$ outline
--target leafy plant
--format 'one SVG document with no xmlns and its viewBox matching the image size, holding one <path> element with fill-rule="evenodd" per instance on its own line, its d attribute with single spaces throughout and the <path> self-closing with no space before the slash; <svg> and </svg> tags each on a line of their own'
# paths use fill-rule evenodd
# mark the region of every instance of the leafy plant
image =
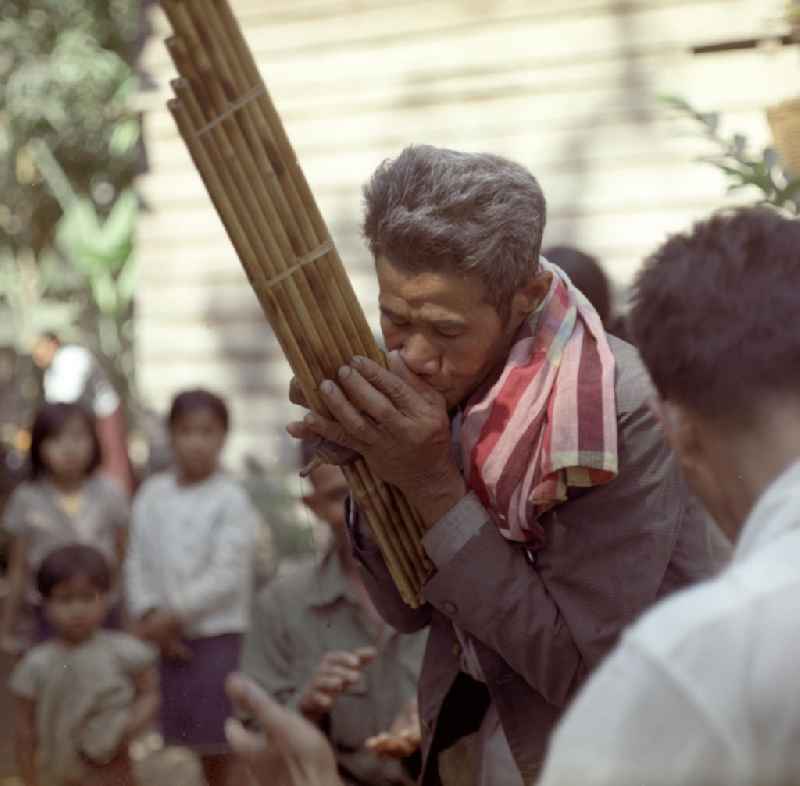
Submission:
<svg viewBox="0 0 800 786">
<path fill-rule="evenodd" d="M 122 191 L 105 217 L 99 213 L 93 200 L 75 192 L 61 167 L 46 145 L 37 140 L 33 143 L 38 167 L 62 209 L 62 216 L 56 224 L 54 241 L 55 247 L 87 284 L 93 306 L 99 351 L 126 388 L 133 374 L 131 338 L 130 332 L 135 281 L 134 238 L 139 199 L 130 188 Z"/>
<path fill-rule="evenodd" d="M 752 150 L 745 135 L 738 133 L 727 135 L 720 132 L 720 114 L 713 112 L 701 112 L 684 99 L 676 96 L 663 96 L 661 100 L 666 105 L 695 121 L 699 126 L 702 134 L 716 147 L 716 152 L 698 159 L 715 167 L 726 175 L 729 192 L 744 189 L 752 189 L 761 193 L 756 202 L 770 204 L 800 215 L 800 177 L 795 176 L 784 167 L 776 150 L 770 145 L 759 151 Z"/>
<path fill-rule="evenodd" d="M 141 4 L 135 0 L 0 0 L 0 322 L 0 345 L 25 354 L 35 333 L 48 328 L 97 350 L 125 398 L 133 385 L 132 350 L 133 230 L 137 208 L 136 198 L 129 190 L 141 158 L 139 117 L 129 102 L 138 84 L 132 64 L 141 34 Z M 36 389 L 30 370 L 18 378 L 18 389 Z"/>
</svg>

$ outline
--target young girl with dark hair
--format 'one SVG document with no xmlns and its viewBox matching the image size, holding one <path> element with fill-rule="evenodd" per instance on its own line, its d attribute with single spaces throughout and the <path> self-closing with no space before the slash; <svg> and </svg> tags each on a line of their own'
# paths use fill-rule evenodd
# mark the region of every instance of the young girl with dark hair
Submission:
<svg viewBox="0 0 800 786">
<path fill-rule="evenodd" d="M 129 519 L 129 505 L 124 495 L 114 482 L 97 471 L 100 464 L 100 449 L 92 415 L 77 403 L 44 404 L 37 412 L 32 427 L 29 480 L 15 490 L 5 511 L 3 526 L 11 536 L 9 568 L 9 592 L 0 623 L 0 639 L 4 650 L 15 651 L 21 648 L 16 629 L 21 607 L 26 600 L 33 605 L 37 624 L 34 636 L 37 642 L 47 638 L 52 631 L 41 610 L 40 598 L 32 579 L 42 562 L 55 549 L 74 542 L 90 544 L 99 549 L 108 562 L 112 576 L 116 576 L 123 557 Z M 118 624 L 113 605 L 106 624 Z"/>
<path fill-rule="evenodd" d="M 219 460 L 228 430 L 228 409 L 220 398 L 202 389 L 182 392 L 174 400 L 167 419 L 174 456 L 174 469 L 151 477 L 140 490 L 134 502 L 131 541 L 126 568 L 127 598 L 138 634 L 160 649 L 161 725 L 165 743 L 190 747 L 200 756 L 208 786 L 239 783 L 224 733 L 224 722 L 231 710 L 223 688 L 226 676 L 237 668 L 242 636 L 248 624 L 253 577 L 253 556 L 259 524 L 258 514 L 240 484 L 219 470 Z"/>
</svg>

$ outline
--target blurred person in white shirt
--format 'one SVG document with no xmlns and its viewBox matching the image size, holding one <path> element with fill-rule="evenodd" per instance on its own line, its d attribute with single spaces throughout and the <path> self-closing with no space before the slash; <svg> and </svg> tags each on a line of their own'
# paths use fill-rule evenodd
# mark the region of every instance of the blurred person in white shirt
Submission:
<svg viewBox="0 0 800 786">
<path fill-rule="evenodd" d="M 800 383 L 800 222 L 765 207 L 719 213 L 687 233 L 673 236 L 647 260 L 635 283 L 631 323 L 635 339 L 659 394 L 653 406 L 689 481 L 723 531 L 737 544 L 731 563 L 715 578 L 663 601 L 628 630 L 621 642 L 586 685 L 560 724 L 550 747 L 540 786 L 671 784 L 778 786 L 800 780 L 800 688 L 797 679 L 797 654 L 800 650 Z"/>
</svg>

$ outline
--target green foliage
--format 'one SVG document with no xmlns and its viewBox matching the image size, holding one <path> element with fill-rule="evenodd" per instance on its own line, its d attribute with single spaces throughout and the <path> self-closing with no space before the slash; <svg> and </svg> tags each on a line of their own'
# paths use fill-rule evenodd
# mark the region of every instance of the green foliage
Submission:
<svg viewBox="0 0 800 786">
<path fill-rule="evenodd" d="M 75 324 L 80 317 L 81 303 L 58 296 L 69 287 L 69 274 L 59 258 L 53 254 L 44 254 L 37 260 L 29 250 L 14 251 L 11 247 L 0 248 L 0 289 L 5 301 L 5 307 L 0 313 L 0 346 L 11 346 L 20 356 L 26 352 L 37 335 L 45 331 L 63 330 L 63 326 Z"/>
<path fill-rule="evenodd" d="M 702 134 L 716 147 L 716 152 L 698 159 L 719 169 L 728 178 L 728 192 L 749 188 L 758 195 L 757 202 L 776 206 L 800 215 L 800 177 L 794 176 L 783 166 L 774 147 L 768 146 L 759 151 L 751 150 L 748 140 L 743 134 L 724 135 L 719 129 L 720 119 L 718 113 L 700 112 L 684 99 L 676 96 L 663 96 L 661 102 L 695 121 L 698 125 Z"/>
<path fill-rule="evenodd" d="M 133 177 L 137 157 L 138 120 L 129 107 L 129 99 L 136 87 L 135 75 L 127 62 L 138 34 L 138 3 L 132 0 L 0 0 L 0 244 L 31 247 L 36 254 L 49 244 L 53 224 L 59 213 L 58 204 L 43 184 L 34 162 L 32 143 L 43 143 L 55 155 L 76 190 L 94 196 L 100 191 L 104 205 L 111 204 L 118 186 L 126 186 Z"/>
<path fill-rule="evenodd" d="M 133 243 L 138 202 L 130 187 L 140 158 L 140 123 L 129 101 L 138 84 L 131 64 L 140 31 L 140 4 L 134 0 L 0 0 L 0 322 L 14 327 L 0 333 L 0 342 L 25 352 L 33 335 L 42 329 L 50 329 L 76 339 L 98 351 L 127 399 L 132 383 L 131 317 L 135 269 Z"/>
</svg>

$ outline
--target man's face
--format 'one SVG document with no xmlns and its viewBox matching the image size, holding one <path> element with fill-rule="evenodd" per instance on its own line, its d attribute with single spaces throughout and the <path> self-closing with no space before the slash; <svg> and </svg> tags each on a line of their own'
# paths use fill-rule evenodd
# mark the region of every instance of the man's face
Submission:
<svg viewBox="0 0 800 786">
<path fill-rule="evenodd" d="M 519 309 L 512 308 L 510 319 L 502 320 L 495 307 L 486 302 L 484 286 L 477 277 L 451 275 L 433 272 L 409 274 L 392 265 L 385 257 L 378 257 L 376 265 L 380 294 L 381 326 L 387 350 L 398 350 L 407 367 L 441 393 L 451 409 L 465 401 L 487 376 L 505 361 L 512 339 L 521 321 Z"/>
</svg>

